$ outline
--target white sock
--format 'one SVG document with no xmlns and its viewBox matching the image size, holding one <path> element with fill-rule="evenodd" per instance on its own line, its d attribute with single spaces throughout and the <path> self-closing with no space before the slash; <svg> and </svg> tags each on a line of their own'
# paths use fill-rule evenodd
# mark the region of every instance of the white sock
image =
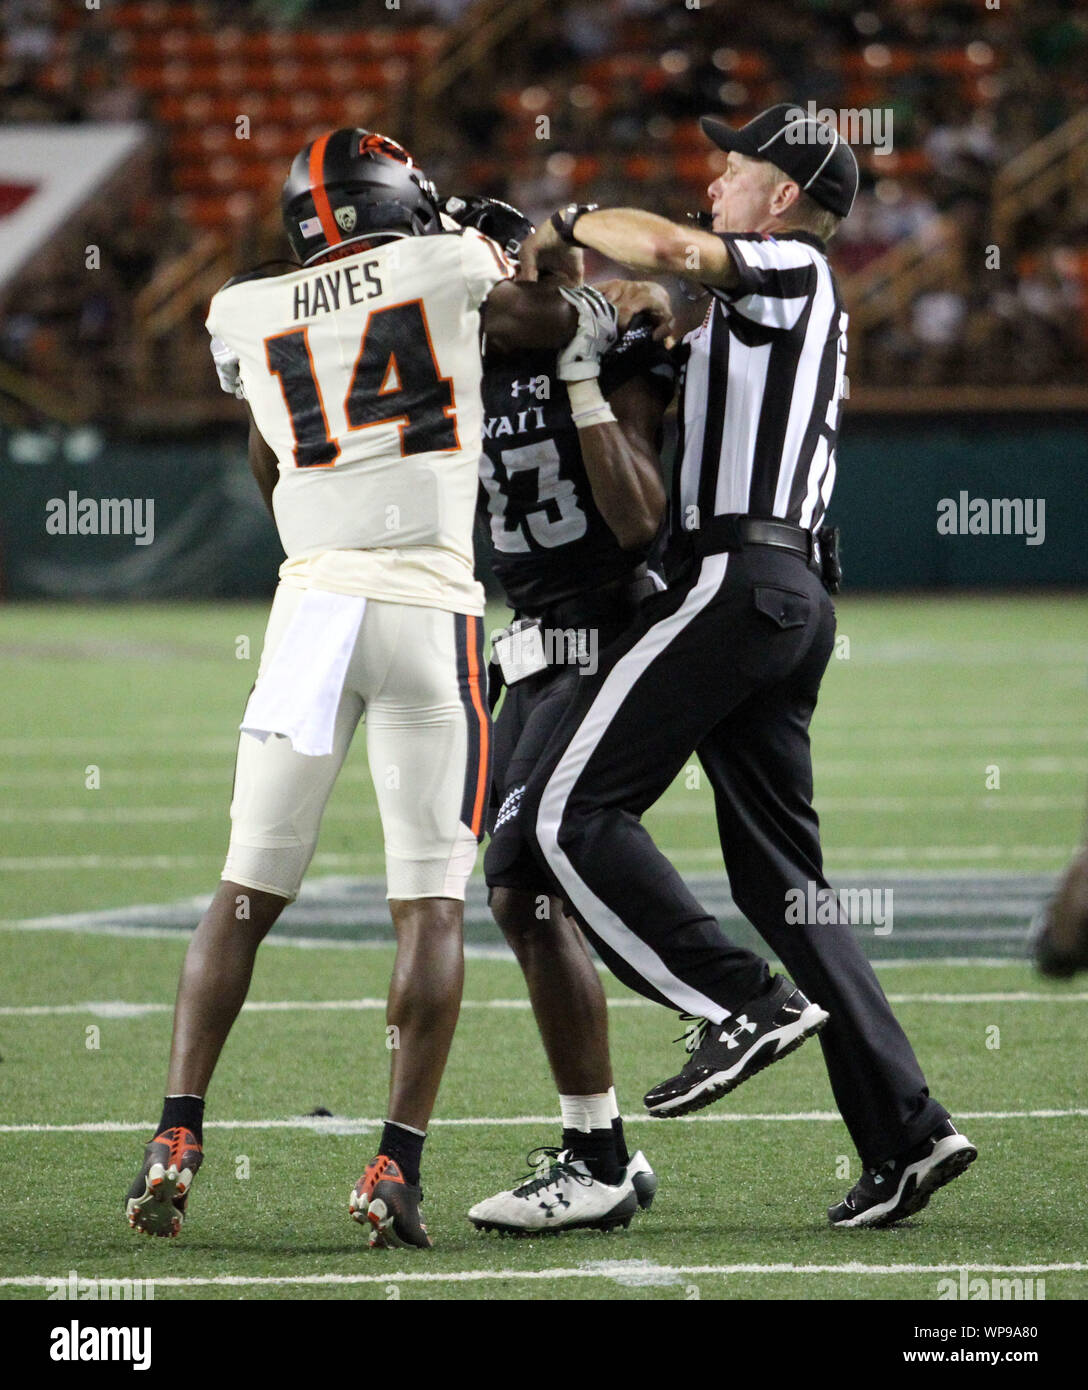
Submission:
<svg viewBox="0 0 1088 1390">
<path fill-rule="evenodd" d="M 621 1117 L 621 1113 L 616 1096 L 615 1086 L 611 1086 L 608 1093 L 610 1105 L 610 1119 L 614 1120 Z"/>
<path fill-rule="evenodd" d="M 610 1092 L 590 1095 L 576 1096 L 559 1095 L 563 1128 L 585 1132 L 611 1128 L 611 1105 Z"/>
</svg>

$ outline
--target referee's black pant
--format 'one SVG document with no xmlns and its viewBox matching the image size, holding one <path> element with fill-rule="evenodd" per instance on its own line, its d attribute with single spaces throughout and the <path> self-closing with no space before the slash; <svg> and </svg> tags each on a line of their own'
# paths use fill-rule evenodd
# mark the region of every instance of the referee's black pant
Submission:
<svg viewBox="0 0 1088 1390">
<path fill-rule="evenodd" d="M 630 988 L 666 1005 L 719 1023 L 763 990 L 770 970 L 763 958 L 731 943 L 642 827 L 640 816 L 661 797 L 696 749 L 714 789 L 721 846 L 734 900 L 805 994 L 828 1010 L 831 1019 L 820 1035 L 833 1091 L 862 1161 L 872 1167 L 918 1143 L 948 1115 L 929 1095 L 921 1067 L 847 921 L 796 923 L 797 907 L 831 891 L 823 874 L 817 815 L 813 809 L 809 724 L 834 642 L 835 610 L 818 576 L 799 556 L 764 545 L 704 557 L 684 581 L 646 601 L 633 627 L 604 653 L 597 673 L 582 677 L 572 704 L 527 786 L 520 816 L 524 833 L 607 964 Z"/>
</svg>

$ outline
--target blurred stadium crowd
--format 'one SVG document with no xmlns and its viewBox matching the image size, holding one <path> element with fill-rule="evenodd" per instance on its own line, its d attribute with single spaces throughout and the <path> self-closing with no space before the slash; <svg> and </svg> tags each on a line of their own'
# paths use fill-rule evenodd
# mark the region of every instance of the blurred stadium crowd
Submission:
<svg viewBox="0 0 1088 1390">
<path fill-rule="evenodd" d="M 853 214 L 832 244 L 833 260 L 848 280 L 945 214 L 960 224 L 966 249 L 962 273 L 916 294 L 867 347 L 858 385 L 1082 383 L 1088 355 L 1088 195 L 1070 194 L 1018 224 L 997 268 L 987 267 L 995 176 L 1008 162 L 1088 105 L 1088 12 L 1075 0 L 1005 0 L 993 11 L 977 0 L 794 0 L 747 5 L 720 0 L 560 0 L 520 6 L 517 30 L 473 57 L 473 31 L 503 8 L 490 0 L 402 0 L 347 4 L 318 0 L 254 0 L 250 3 L 123 3 L 89 11 L 75 0 L 3 0 L 0 118 L 5 124 L 141 120 L 152 139 L 123 177 L 1 293 L 0 360 L 58 387 L 78 376 L 91 419 L 121 416 L 126 400 L 189 393 L 215 411 L 214 375 L 195 349 L 203 329 L 195 304 L 169 342 L 149 353 L 138 331 L 138 292 L 203 234 L 227 238 L 239 269 L 259 255 L 256 227 L 268 211 L 291 154 L 317 131 L 338 124 L 367 124 L 403 139 L 443 190 L 492 192 L 538 215 L 573 198 L 647 206 L 676 217 L 701 207 L 718 158 L 698 131 L 696 117 L 715 110 L 740 123 L 774 101 L 799 99 L 832 110 L 880 108 L 891 116 L 892 151 L 858 148 L 864 183 Z M 101 270 L 85 272 L 83 247 L 101 246 Z M 465 54 L 440 85 L 451 52 Z"/>
</svg>

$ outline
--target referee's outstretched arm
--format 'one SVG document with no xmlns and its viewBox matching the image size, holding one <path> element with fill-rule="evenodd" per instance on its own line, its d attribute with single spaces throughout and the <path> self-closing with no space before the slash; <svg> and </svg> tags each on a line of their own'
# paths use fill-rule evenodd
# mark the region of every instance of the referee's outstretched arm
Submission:
<svg viewBox="0 0 1088 1390">
<path fill-rule="evenodd" d="M 702 285 L 729 288 L 739 285 L 740 276 L 725 243 L 718 236 L 691 226 L 678 224 L 651 212 L 636 209 L 618 208 L 582 212 L 577 219 L 577 242 L 619 263 L 643 272 L 674 274 Z M 551 223 L 546 223 L 536 231 L 538 250 L 562 244 L 559 233 Z"/>
</svg>

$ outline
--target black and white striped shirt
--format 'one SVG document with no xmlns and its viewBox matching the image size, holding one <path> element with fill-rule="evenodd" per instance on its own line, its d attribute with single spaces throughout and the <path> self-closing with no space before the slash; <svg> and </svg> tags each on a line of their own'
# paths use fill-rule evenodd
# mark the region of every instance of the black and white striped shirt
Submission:
<svg viewBox="0 0 1088 1390">
<path fill-rule="evenodd" d="M 701 326 L 684 339 L 684 363 L 679 408 L 679 437 L 673 479 L 670 530 L 696 530 L 715 515 L 736 514 L 781 518 L 815 531 L 826 511 L 835 479 L 835 454 L 845 367 L 847 315 L 819 238 L 799 230 L 773 237 L 760 234 L 721 234 L 740 275 L 740 284 L 729 290 L 713 288 L 711 305 Z"/>
</svg>

